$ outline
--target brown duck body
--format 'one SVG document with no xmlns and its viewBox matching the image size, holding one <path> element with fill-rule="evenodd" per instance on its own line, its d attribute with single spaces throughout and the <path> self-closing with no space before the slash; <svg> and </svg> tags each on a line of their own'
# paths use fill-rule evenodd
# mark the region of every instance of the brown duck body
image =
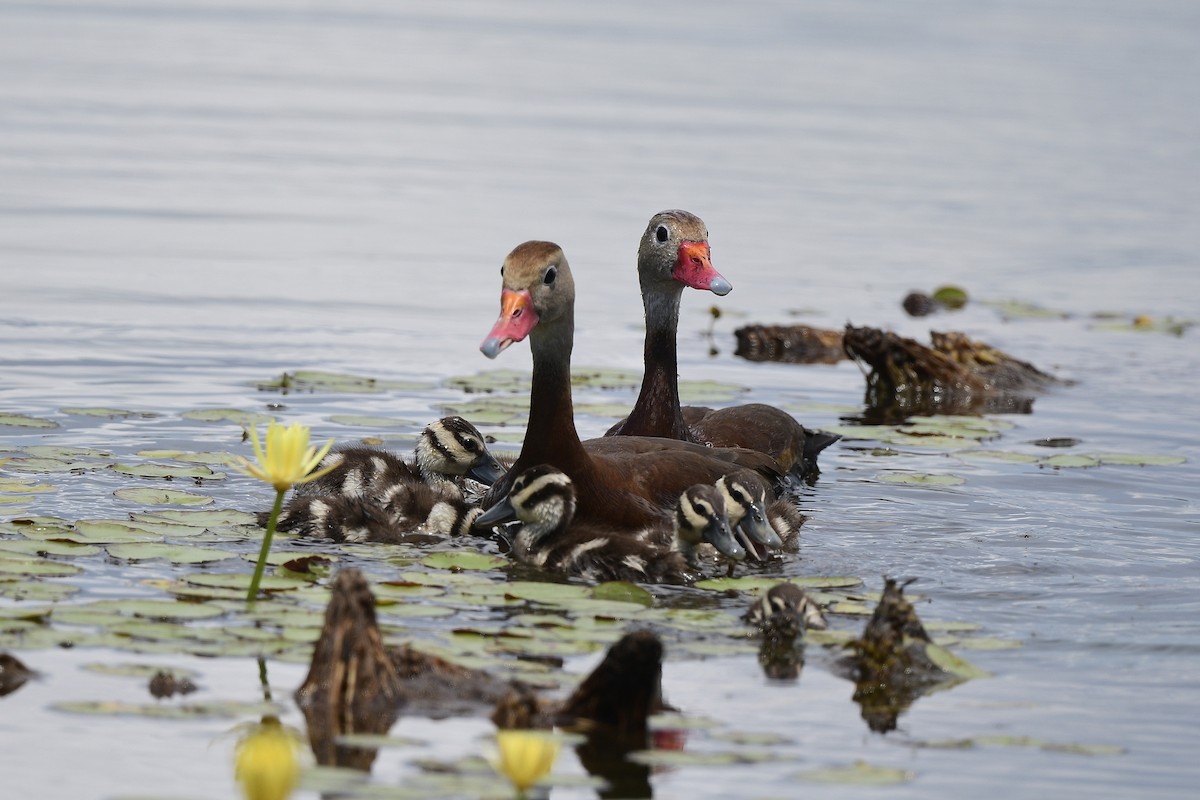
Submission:
<svg viewBox="0 0 1200 800">
<path fill-rule="evenodd" d="M 681 297 L 684 286 L 707 289 L 723 295 L 733 288 L 711 267 L 706 227 L 701 219 L 683 210 L 663 211 L 652 217 L 642 238 L 638 258 L 639 277 L 646 317 L 645 373 L 637 401 L 629 416 L 608 430 L 606 436 L 656 436 L 720 447 L 741 447 L 770 455 L 782 471 L 810 477 L 817 473 L 817 454 L 840 437 L 807 429 L 786 412 L 766 404 L 750 404 L 716 410 L 704 407 L 680 407 L 676 340 Z"/>
<path fill-rule="evenodd" d="M 750 450 L 710 448 L 674 439 L 624 437 L 581 441 L 574 424 L 570 380 L 570 364 L 574 331 L 574 286 L 568 262 L 558 246 L 548 242 L 525 242 L 509 254 L 502 270 L 504 285 L 500 318 L 480 349 L 491 358 L 513 342 L 529 337 L 534 360 L 529 421 L 521 453 L 506 476 L 494 484 L 481 503 L 486 508 L 506 496 L 516 475 L 533 465 L 550 464 L 570 476 L 578 497 L 577 517 L 582 521 L 597 521 L 634 530 L 667 518 L 680 492 L 696 483 L 713 483 L 734 465 L 756 470 L 772 481 L 781 476 L 773 458 Z"/>
</svg>

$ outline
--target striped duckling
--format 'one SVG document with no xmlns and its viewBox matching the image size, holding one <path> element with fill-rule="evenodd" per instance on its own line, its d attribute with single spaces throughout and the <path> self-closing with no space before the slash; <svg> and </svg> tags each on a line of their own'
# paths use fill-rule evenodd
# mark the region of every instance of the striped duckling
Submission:
<svg viewBox="0 0 1200 800">
<path fill-rule="evenodd" d="M 447 498 L 462 499 L 463 495 L 459 480 L 466 477 L 489 486 L 502 476 L 505 470 L 487 448 L 482 434 L 470 423 L 461 417 L 449 416 L 430 424 L 422 432 L 415 446 L 413 463 L 409 463 L 389 451 L 369 446 L 352 446 L 334 449 L 320 462 L 319 468 L 336 464 L 337 468 L 315 481 L 295 487 L 297 496 L 338 494 L 357 497 L 380 498 L 397 483 L 425 483 Z"/>
<path fill-rule="evenodd" d="M 480 432 L 462 417 L 446 417 L 426 427 L 418 440 L 412 465 L 386 450 L 369 447 L 347 447 L 332 452 L 322 460 L 321 467 L 334 463 L 339 467 L 318 480 L 297 486 L 297 491 L 281 512 L 276 528 L 304 535 L 350 542 L 393 542 L 418 529 L 445 535 L 460 535 L 470 532 L 471 524 L 480 511 L 466 501 L 457 480 L 466 477 L 489 484 L 505 472 L 488 450 Z M 259 525 L 267 525 L 268 513 L 259 513 Z"/>
<path fill-rule="evenodd" d="M 696 548 L 706 540 L 732 558 L 744 558 L 744 551 L 735 540 L 725 518 L 722 498 L 713 486 L 698 484 L 681 493 L 672 524 L 665 521 L 636 530 L 627 530 L 602 523 L 574 522 L 577 495 L 569 476 L 546 464 L 524 470 L 514 481 L 509 494 L 474 522 L 477 529 L 516 519 L 522 523 L 512 543 L 511 554 L 518 562 L 595 581 L 618 580 L 683 583 L 693 580 Z"/>
<path fill-rule="evenodd" d="M 755 560 L 764 560 L 767 555 L 764 548 L 796 550 L 800 526 L 808 519 L 785 497 L 774 499 L 767 482 L 751 470 L 742 469 L 727 473 L 715 485 L 722 495 L 730 524 L 734 528 L 739 541 Z"/>
<path fill-rule="evenodd" d="M 826 620 L 818 604 L 808 597 L 798 585 L 788 582 L 781 582 L 762 594 L 750 607 L 743 618 L 746 623 L 761 630 L 765 635 L 783 639 L 791 639 L 803 633 L 805 629 L 824 630 L 827 626 Z"/>
<path fill-rule="evenodd" d="M 444 535 L 464 535 L 472 532 L 472 523 L 483 512 L 459 499 L 440 499 L 431 488 L 425 485 L 402 481 L 391 486 L 386 497 L 376 498 L 336 494 L 296 497 L 286 504 L 279 517 L 276 529 L 306 536 L 331 539 L 337 542 L 361 543 L 365 542 L 398 543 L 417 530 Z M 260 513 L 259 524 L 266 526 L 267 514 Z"/>
</svg>

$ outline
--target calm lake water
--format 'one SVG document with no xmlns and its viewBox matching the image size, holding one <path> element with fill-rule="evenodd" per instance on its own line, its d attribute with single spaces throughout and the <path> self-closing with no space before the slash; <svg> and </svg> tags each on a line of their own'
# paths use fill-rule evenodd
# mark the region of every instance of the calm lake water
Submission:
<svg viewBox="0 0 1200 800">
<path fill-rule="evenodd" d="M 746 398 L 790 407 L 811 427 L 839 426 L 862 407 L 859 368 L 749 363 L 733 357 L 733 329 L 746 322 L 875 325 L 925 340 L 928 329 L 959 329 L 1076 382 L 1043 396 L 987 447 L 1041 456 L 1063 452 L 1185 457 L 1183 465 L 1058 469 L 961 457 L 949 451 L 846 440 L 822 455 L 823 477 L 806 495 L 802 549 L 767 574 L 860 576 L 876 592 L 882 575 L 915 576 L 924 620 L 973 622 L 980 636 L 1021 646 L 958 651 L 994 675 L 918 700 L 887 736 L 870 732 L 818 647 L 797 684 L 767 683 L 752 652 L 705 658 L 677 647 L 663 673 L 670 702 L 734 730 L 786 735 L 785 760 L 753 765 L 683 767 L 653 776 L 655 797 L 831 797 L 1192 796 L 1200 773 L 1193 755 L 1200 704 L 1200 444 L 1198 336 L 1110 329 L 1093 315 L 1200 317 L 1200 48 L 1200 7 L 1189 0 L 959 3 L 475 2 L 95 1 L 0 2 L 0 369 L 0 411 L 53 420 L 58 428 L 0 427 L 4 452 L 39 444 L 102 449 L 128 461 L 147 449 L 247 452 L 239 425 L 181 417 L 194 409 L 237 408 L 309 423 L 318 437 L 350 441 L 378 431 L 333 420 L 344 413 L 411 421 L 388 431 L 411 434 L 465 396 L 444 380 L 494 367 L 527 370 L 528 346 L 515 346 L 492 365 L 477 351 L 497 312 L 499 262 L 516 243 L 536 237 L 560 242 L 573 264 L 579 293 L 576 364 L 640 371 L 642 322 L 633 258 L 646 219 L 661 208 L 686 207 L 708 222 L 716 267 L 733 282 L 708 355 L 709 296 L 686 294 L 680 333 L 680 375 L 747 386 Z M 0 702 L 6 798 L 230 797 L 234 719 L 182 721 L 68 714 L 49 705 L 68 700 L 148 701 L 143 683 L 82 670 L 87 662 L 167 664 L 197 670 L 202 699 L 253 701 L 260 691 L 255 660 L 29 646 L 9 633 L 2 644 L 43 676 Z M 112 495 L 124 485 L 159 485 L 102 471 L 30 476 L 0 469 L 0 478 L 35 478 L 55 487 L 0 514 L 119 519 L 146 507 Z M 484 752 L 489 722 L 402 719 L 394 731 L 428 745 L 383 751 L 372 780 L 402 785 L 416 757 L 454 758 Z M 149 582 L 193 569 L 100 556 L 71 559 L 83 572 L 53 581 L 82 588 L 66 602 L 168 596 Z M 426 385 L 371 394 L 262 394 L 253 384 L 296 369 L 319 369 Z M 913 321 L 899 307 L 905 292 L 961 284 L 978 301 L 1022 300 L 1064 315 L 1012 317 L 981 301 L 956 314 Z M 796 772 L 859 762 L 911 771 L 910 780 L 886 788 L 798 783 Z M 233 476 L 200 488 L 221 508 L 259 510 L 271 499 L 252 480 Z M 923 742 L 1026 736 L 1054 746 L 923 747 Z M 301 662 L 271 663 L 275 697 L 287 699 L 305 675 Z M 886 482 L 897 471 L 956 475 L 962 484 L 934 489 Z M 158 414 L 155 418 L 86 418 L 61 409 L 98 406 Z M 1048 451 L 1031 443 L 1050 436 L 1079 439 L 1071 451 Z M 487 610 L 457 611 L 425 628 L 487 618 Z M 590 400 L 632 404 L 632 389 L 593 393 Z M 583 416 L 580 433 L 598 436 L 612 419 Z M 699 732 L 687 746 L 702 751 L 729 747 Z M 553 798 L 595 796 L 588 788 L 554 788 Z M 1108 745 L 1121 752 L 1069 753 L 1070 745 Z M 597 656 L 570 657 L 567 669 L 583 673 Z M 858 630 L 863 618 L 837 616 L 834 627 Z M 583 773 L 568 752 L 557 771 Z M 0 610 L 27 604 L 0 595 Z"/>
</svg>

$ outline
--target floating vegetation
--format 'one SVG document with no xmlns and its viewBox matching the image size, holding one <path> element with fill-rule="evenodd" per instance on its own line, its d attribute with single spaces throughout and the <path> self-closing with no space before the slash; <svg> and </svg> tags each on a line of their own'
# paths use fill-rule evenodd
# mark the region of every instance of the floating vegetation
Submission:
<svg viewBox="0 0 1200 800">
<path fill-rule="evenodd" d="M 131 465 L 117 463 L 110 468 L 115 472 L 132 477 L 159 478 L 170 480 L 178 478 L 199 481 L 208 480 L 212 481 L 223 480 L 227 474 L 223 472 L 216 472 L 205 466 L 200 465 L 190 466 L 156 464 L 152 463 Z"/>
<path fill-rule="evenodd" d="M 1025 301 L 1011 299 L 998 301 L 981 301 L 983 305 L 987 306 L 995 310 L 1005 319 L 1068 319 L 1071 315 L 1067 312 L 1049 308 Z"/>
<path fill-rule="evenodd" d="M 1096 330 L 1139 333 L 1155 333 L 1176 336 L 1181 336 L 1189 329 L 1195 326 L 1197 322 L 1193 320 L 1181 320 L 1170 316 L 1160 319 L 1145 314 L 1141 314 L 1130 318 L 1096 316 L 1098 322 L 1093 326 Z"/>
<path fill-rule="evenodd" d="M 381 380 L 369 377 L 314 370 L 298 370 L 290 373 L 286 372 L 275 378 L 254 384 L 261 391 L 276 391 L 284 394 L 305 392 L 310 393 L 322 392 L 363 394 L 390 391 L 416 392 L 433 388 L 431 384 L 409 381 Z"/>
<path fill-rule="evenodd" d="M 230 422 L 244 427 L 271 422 L 273 418 L 266 414 L 230 408 L 218 408 L 187 411 L 180 414 L 183 418 L 196 421 L 217 423 L 218 422 Z"/>
<path fill-rule="evenodd" d="M 958 475 L 903 472 L 885 472 L 879 475 L 879 479 L 887 483 L 910 485 L 942 487 L 962 485 L 967 481 Z"/>
<path fill-rule="evenodd" d="M 809 770 L 793 773 L 790 777 L 796 780 L 835 784 L 856 785 L 893 785 L 907 782 L 915 779 L 915 773 L 909 770 L 872 765 L 860 760 L 844 766 Z"/>
<path fill-rule="evenodd" d="M 112 419 L 150 419 L 163 416 L 155 412 L 142 412 L 102 407 L 64 407 L 59 409 L 61 413 L 74 416 L 94 417 Z"/>
<path fill-rule="evenodd" d="M 8 413 L 0 413 L 0 426 L 7 427 L 17 427 L 37 429 L 52 429 L 58 427 L 58 423 L 52 420 L 20 414 Z"/>
<path fill-rule="evenodd" d="M 59 712 L 93 716 L 135 716 L 162 719 L 195 719 L 202 718 L 231 719 L 280 713 L 281 709 L 275 705 L 261 702 L 215 701 L 174 705 L 158 703 L 134 703 L 105 700 L 101 701 L 64 701 L 51 704 L 51 708 Z"/>
</svg>

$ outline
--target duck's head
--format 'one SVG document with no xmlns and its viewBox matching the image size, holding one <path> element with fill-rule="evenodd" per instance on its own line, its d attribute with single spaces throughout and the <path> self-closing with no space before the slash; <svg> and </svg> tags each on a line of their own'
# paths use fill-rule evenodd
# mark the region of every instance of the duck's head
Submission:
<svg viewBox="0 0 1200 800">
<path fill-rule="evenodd" d="M 735 528 L 738 539 L 758 561 L 765 557 L 765 553 L 759 545 L 776 549 L 783 547 L 783 541 L 773 527 L 767 515 L 767 497 L 768 487 L 765 481 L 755 473 L 746 469 L 740 469 L 725 475 L 717 481 L 716 487 L 722 496 L 730 525 Z"/>
<path fill-rule="evenodd" d="M 452 416 L 443 418 L 427 426 L 419 437 L 415 450 L 415 456 L 418 467 L 423 475 L 465 476 L 489 486 L 504 475 L 505 470 L 487 448 L 482 434 L 470 423 L 461 417 Z"/>
<path fill-rule="evenodd" d="M 639 245 L 638 262 L 639 278 L 643 291 L 656 289 L 668 291 L 679 291 L 678 284 L 709 291 L 720 296 L 728 294 L 733 286 L 712 267 L 707 228 L 700 218 L 686 211 L 678 210 L 667 210 L 654 215 L 650 220 Z"/>
<path fill-rule="evenodd" d="M 570 524 L 575 512 L 576 499 L 574 487 L 569 477 L 558 469 L 548 465 L 539 465 L 525 470 L 515 479 L 508 495 L 474 520 L 473 527 L 477 529 L 486 529 L 515 519 L 538 532 L 537 538 Z"/>
<path fill-rule="evenodd" d="M 806 628 L 821 630 L 827 629 L 827 623 L 820 606 L 806 595 L 802 589 L 793 583 L 784 582 L 774 586 L 753 603 L 743 618 L 752 625 L 784 635 L 795 636 Z"/>
<path fill-rule="evenodd" d="M 502 286 L 500 315 L 492 330 L 481 346 L 481 351 L 490 358 L 494 358 L 512 343 L 524 340 L 539 324 L 544 326 L 562 319 L 572 319 L 575 288 L 569 266 L 561 248 L 552 242 L 530 241 L 517 246 L 506 258 L 501 268 Z"/>
<path fill-rule="evenodd" d="M 680 497 L 675 516 L 676 535 L 681 550 L 690 557 L 698 545 L 703 542 L 711 544 L 722 554 L 729 558 L 740 561 L 745 558 L 746 552 L 734 537 L 727 520 L 723 499 L 714 486 L 698 484 L 686 490 Z"/>
</svg>

